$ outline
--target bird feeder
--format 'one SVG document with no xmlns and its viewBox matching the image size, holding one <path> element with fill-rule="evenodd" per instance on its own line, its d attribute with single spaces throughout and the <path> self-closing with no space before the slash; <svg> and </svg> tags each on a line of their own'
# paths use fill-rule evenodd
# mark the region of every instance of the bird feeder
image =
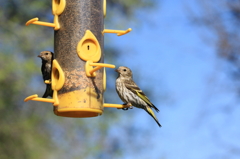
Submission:
<svg viewBox="0 0 240 159">
<path fill-rule="evenodd" d="M 131 31 L 131 29 L 123 30 L 116 30 L 104 29 L 104 18 L 106 14 L 106 0 L 52 0 L 52 12 L 54 16 L 54 22 L 52 23 L 39 21 L 39 18 L 33 18 L 26 23 L 27 26 L 31 24 L 46 26 L 54 28 L 54 50 L 55 58 L 52 64 L 51 81 L 47 81 L 45 82 L 50 83 L 53 91 L 53 95 L 52 99 L 48 98 L 42 98 L 35 94 L 27 97 L 24 101 L 29 101 L 29 100 L 52 103 L 54 108 L 54 113 L 59 116 L 70 117 L 93 117 L 103 114 L 104 107 L 123 108 L 129 107 L 125 105 L 104 103 L 104 92 L 106 89 L 106 73 L 105 68 L 115 68 L 115 65 L 104 63 L 104 49 L 103 51 L 104 37 L 104 33 L 116 33 L 118 36 L 123 35 Z"/>
</svg>

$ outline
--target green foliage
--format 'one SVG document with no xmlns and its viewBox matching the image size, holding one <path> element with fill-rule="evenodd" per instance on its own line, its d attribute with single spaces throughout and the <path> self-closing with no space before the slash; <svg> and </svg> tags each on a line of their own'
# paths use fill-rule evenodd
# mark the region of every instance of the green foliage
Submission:
<svg viewBox="0 0 240 159">
<path fill-rule="evenodd" d="M 29 95 L 36 93 L 41 95 L 44 91 L 40 68 L 40 61 L 37 57 L 40 51 L 47 50 L 53 50 L 53 36 L 54 32 L 52 28 L 33 25 L 26 27 L 25 22 L 34 17 L 38 17 L 43 21 L 52 21 L 51 6 L 51 1 L 47 0 L 0 0 L 1 4 L 0 9 L 0 19 L 1 23 L 0 34 L 1 35 L 0 42 L 0 90 L 0 159 L 17 158 L 60 158 L 87 158 L 113 158 L 120 157 L 123 152 L 120 150 L 121 144 L 119 140 L 111 134 L 113 125 L 121 122 L 121 113 L 116 109 L 105 109 L 104 115 L 100 117 L 84 119 L 75 119 L 58 117 L 53 114 L 51 104 L 31 101 L 24 103 L 23 99 Z M 153 0 L 149 1 L 141 0 L 108 0 L 108 7 L 114 8 L 114 10 L 110 10 L 108 14 L 117 15 L 113 11 L 121 12 L 123 17 L 131 17 L 136 10 L 152 6 Z M 109 56 L 111 61 L 114 63 L 115 58 Z M 113 22 L 109 21 L 106 23 L 110 24 Z M 114 91 L 112 87 L 109 92 Z"/>
</svg>

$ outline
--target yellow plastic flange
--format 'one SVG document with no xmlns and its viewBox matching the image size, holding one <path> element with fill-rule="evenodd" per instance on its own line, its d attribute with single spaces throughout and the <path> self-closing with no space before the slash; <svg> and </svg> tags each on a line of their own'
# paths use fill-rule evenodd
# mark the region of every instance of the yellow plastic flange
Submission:
<svg viewBox="0 0 240 159">
<path fill-rule="evenodd" d="M 56 91 L 60 90 L 63 86 L 65 81 L 65 77 L 64 73 L 56 59 L 53 60 L 52 72 L 52 76 L 51 74 L 52 80 L 52 90 L 56 90 Z"/>
<path fill-rule="evenodd" d="M 107 9 L 106 4 L 106 0 L 103 0 L 103 14 L 105 19 L 106 15 L 106 7 Z"/>
<path fill-rule="evenodd" d="M 57 90 L 53 90 L 53 97 L 54 101 L 53 106 L 58 106 L 59 104 L 58 94 Z"/>
<path fill-rule="evenodd" d="M 81 59 L 85 61 L 89 61 L 98 62 L 100 60 L 101 56 L 101 48 L 98 41 L 91 31 L 90 30 L 86 30 L 85 35 L 83 37 L 79 42 L 77 46 L 77 51 L 78 55 Z"/>
<path fill-rule="evenodd" d="M 62 14 L 63 10 L 64 11 L 66 4 L 66 0 L 52 0 L 52 11 L 53 15 L 58 15 Z"/>
</svg>

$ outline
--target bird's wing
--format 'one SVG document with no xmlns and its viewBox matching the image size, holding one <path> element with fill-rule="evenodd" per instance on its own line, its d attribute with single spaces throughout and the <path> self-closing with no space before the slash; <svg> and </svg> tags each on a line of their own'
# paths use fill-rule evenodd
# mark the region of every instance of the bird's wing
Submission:
<svg viewBox="0 0 240 159">
<path fill-rule="evenodd" d="M 126 81 L 124 82 L 127 89 L 129 90 L 138 96 L 148 104 L 149 106 L 154 107 L 155 107 L 150 101 L 148 98 L 143 92 L 135 83 L 135 82 L 131 80 L 132 81 Z"/>
<path fill-rule="evenodd" d="M 45 64 L 42 64 L 41 69 L 42 74 L 43 78 L 43 80 L 47 80 L 45 76 L 46 76 L 45 73 L 46 75 L 45 70 Z"/>
</svg>

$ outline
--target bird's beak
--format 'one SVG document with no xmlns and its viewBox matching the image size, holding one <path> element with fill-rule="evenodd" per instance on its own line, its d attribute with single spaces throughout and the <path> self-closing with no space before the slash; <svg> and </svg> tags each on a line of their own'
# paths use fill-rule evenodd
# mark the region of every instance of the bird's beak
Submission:
<svg viewBox="0 0 240 159">
<path fill-rule="evenodd" d="M 119 70 L 118 69 L 114 70 L 119 73 Z"/>
<path fill-rule="evenodd" d="M 41 58 L 43 56 L 39 55 L 37 57 Z"/>
</svg>

